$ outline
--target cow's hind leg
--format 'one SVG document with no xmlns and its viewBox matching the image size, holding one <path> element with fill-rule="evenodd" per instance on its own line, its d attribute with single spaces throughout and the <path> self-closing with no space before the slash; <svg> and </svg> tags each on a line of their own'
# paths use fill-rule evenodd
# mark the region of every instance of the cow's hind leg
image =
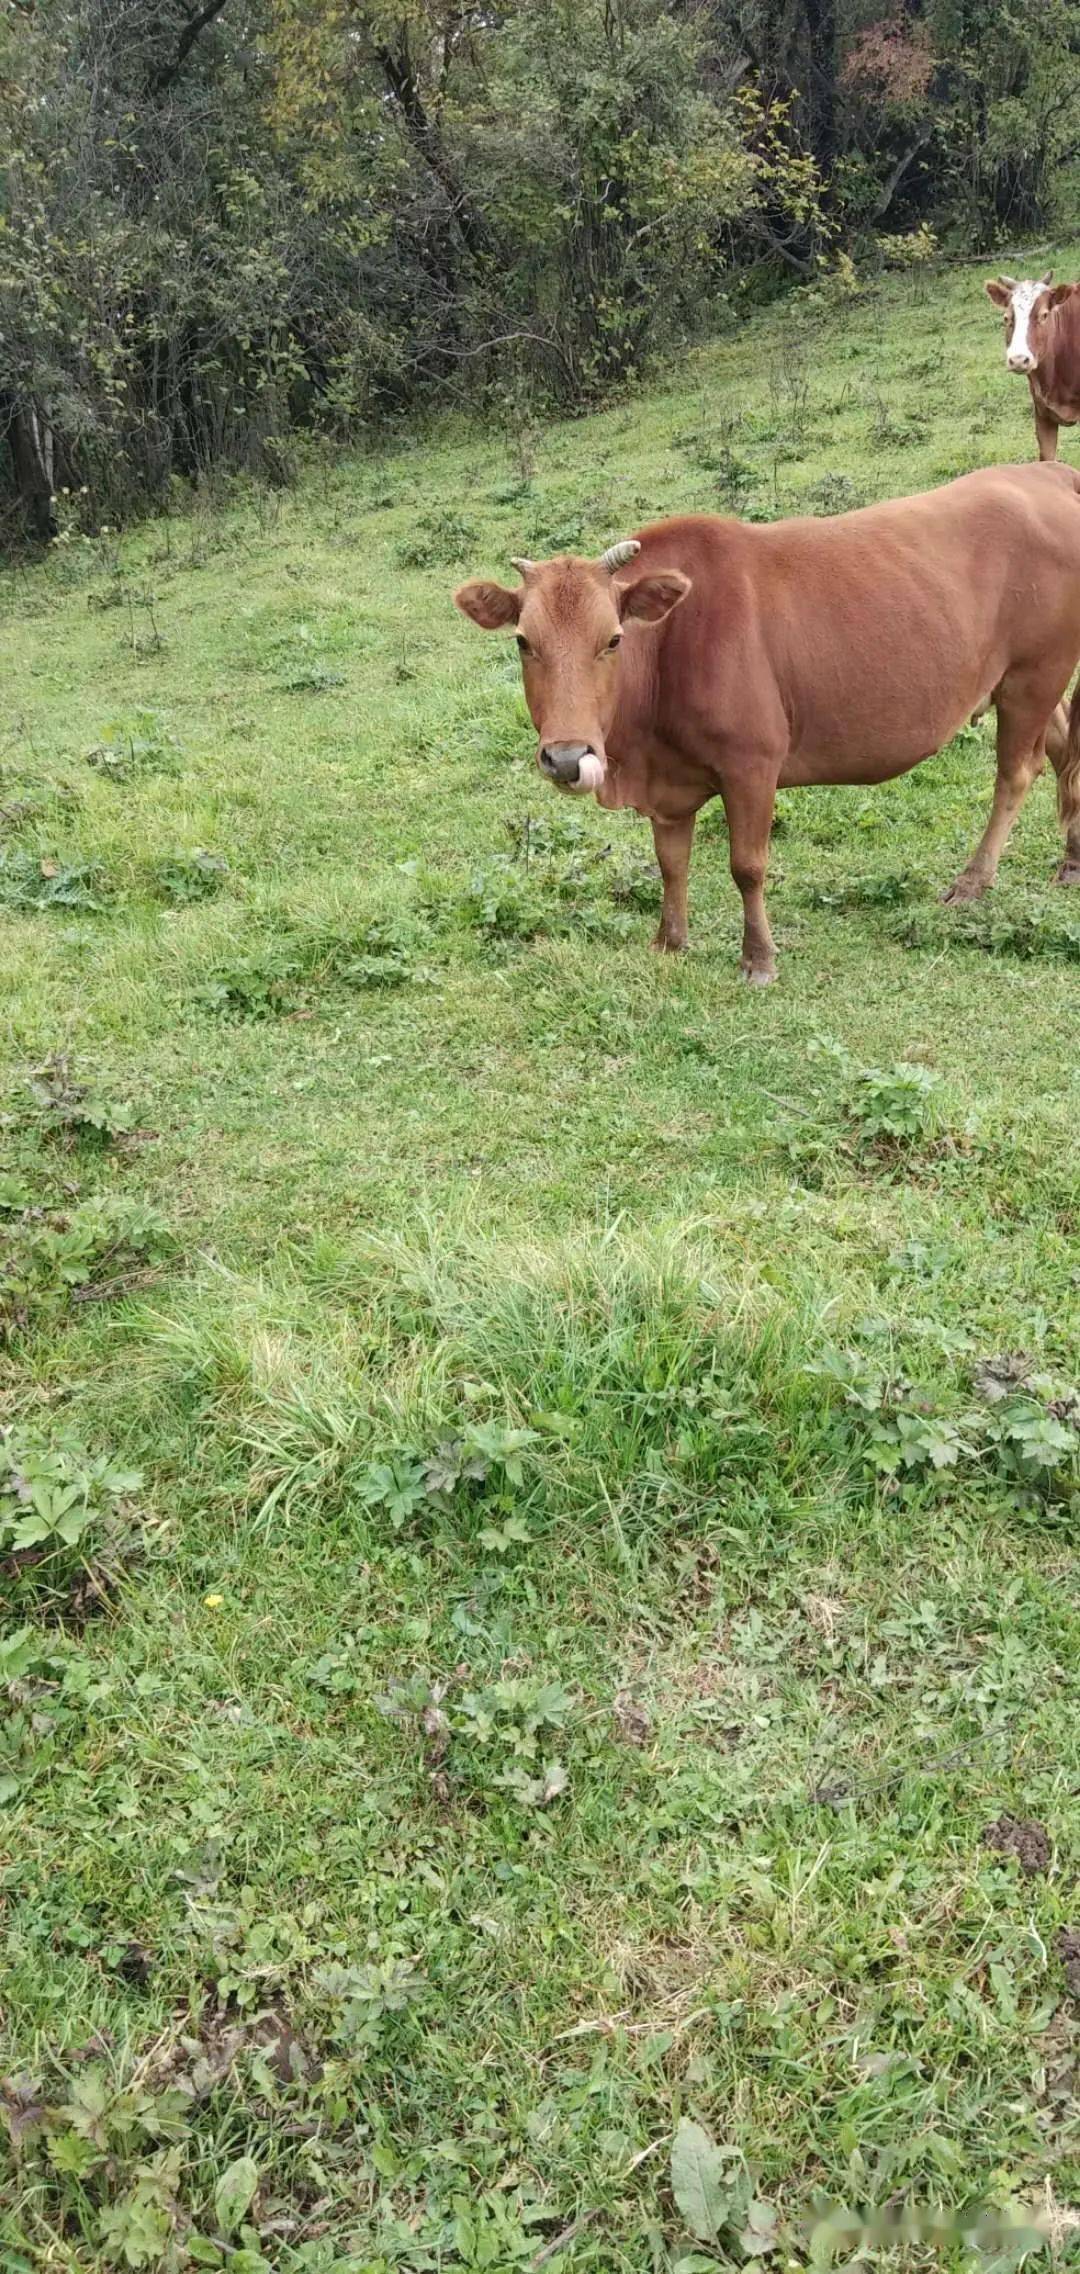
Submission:
<svg viewBox="0 0 1080 2274">
<path fill-rule="evenodd" d="M 750 985 L 761 986 L 776 979 L 775 947 L 766 911 L 764 888 L 775 799 L 775 778 L 733 784 L 731 791 L 722 790 L 728 824 L 731 874 L 743 900 L 744 924 L 740 972 Z"/>
<path fill-rule="evenodd" d="M 942 898 L 947 905 L 978 899 L 994 882 L 1002 853 L 1031 783 L 1044 768 L 1047 729 L 1045 708 L 1033 707 L 1030 698 L 1021 701 L 1000 691 L 995 698 L 997 710 L 997 775 L 990 817 L 986 828 L 968 863 Z"/>
<path fill-rule="evenodd" d="M 1080 781 L 1068 761 L 1068 709 L 1064 702 L 1059 704 L 1047 733 L 1047 751 L 1058 779 L 1058 795 L 1059 811 L 1065 831 L 1065 854 L 1053 881 L 1063 885 L 1080 885 Z"/>
</svg>

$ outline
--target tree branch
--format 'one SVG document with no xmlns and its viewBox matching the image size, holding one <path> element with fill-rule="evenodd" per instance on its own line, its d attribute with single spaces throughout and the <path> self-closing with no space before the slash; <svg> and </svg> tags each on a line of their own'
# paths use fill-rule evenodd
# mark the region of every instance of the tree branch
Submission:
<svg viewBox="0 0 1080 2274">
<path fill-rule="evenodd" d="M 152 92 L 159 95 L 169 91 L 179 77 L 187 57 L 206 28 L 222 13 L 228 0 L 206 0 L 206 4 L 188 21 L 179 41 L 175 55 L 170 63 L 160 68 L 151 81 Z"/>
<path fill-rule="evenodd" d="M 474 259 L 493 255 L 495 248 L 487 221 L 468 197 L 443 142 L 438 122 L 429 115 L 404 35 L 396 47 L 382 42 L 373 51 L 397 106 L 410 144 L 444 192 L 465 247 Z"/>
<path fill-rule="evenodd" d="M 875 222 L 881 220 L 887 212 L 899 187 L 916 157 L 929 140 L 931 129 L 928 123 L 920 132 L 913 143 L 895 164 L 881 190 L 874 207 L 873 217 Z"/>
</svg>

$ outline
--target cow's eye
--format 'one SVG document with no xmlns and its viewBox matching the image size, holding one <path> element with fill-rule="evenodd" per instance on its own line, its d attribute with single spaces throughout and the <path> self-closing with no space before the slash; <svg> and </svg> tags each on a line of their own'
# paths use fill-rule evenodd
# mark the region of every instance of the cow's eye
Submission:
<svg viewBox="0 0 1080 2274">
<path fill-rule="evenodd" d="M 523 634 L 518 633 L 516 642 L 519 652 L 524 657 L 530 655 L 531 651 L 528 641 Z"/>
<path fill-rule="evenodd" d="M 606 652 L 612 652 L 620 645 L 622 637 L 621 632 L 616 632 L 608 642 Z"/>
</svg>

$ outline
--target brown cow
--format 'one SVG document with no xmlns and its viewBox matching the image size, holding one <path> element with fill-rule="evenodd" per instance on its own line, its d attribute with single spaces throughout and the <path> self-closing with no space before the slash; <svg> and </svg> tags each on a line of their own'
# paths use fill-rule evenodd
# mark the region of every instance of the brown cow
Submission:
<svg viewBox="0 0 1080 2274">
<path fill-rule="evenodd" d="M 819 783 L 875 783 L 903 773 L 940 749 L 973 713 L 993 700 L 997 713 L 997 779 L 989 826 L 946 899 L 973 900 L 993 882 L 1004 843 L 1048 748 L 1057 773 L 1066 851 L 1059 881 L 1080 884 L 1080 695 L 1067 725 L 1058 706 L 1080 655 L 1080 476 L 1065 466 L 1029 465 L 972 472 L 938 490 L 835 517 L 755 526 L 709 516 L 663 521 L 610 548 L 599 562 L 566 556 L 539 564 L 518 560 L 519 588 L 472 580 L 454 595 L 459 608 L 485 629 L 515 626 L 541 772 L 565 789 L 592 789 L 603 807 L 631 806 L 651 820 L 664 889 L 657 947 L 676 950 L 687 945 L 687 877 L 696 812 L 717 793 L 725 801 L 733 876 L 744 905 L 743 974 L 759 985 L 776 975 L 763 887 L 776 789 Z"/>
<path fill-rule="evenodd" d="M 1052 270 L 1039 280 L 1018 280 L 1003 276 L 984 285 L 988 298 L 1004 312 L 1007 370 L 1028 377 L 1034 410 L 1039 459 L 1056 459 L 1059 428 L 1080 422 L 1080 285 L 1064 284 L 1051 288 Z"/>
</svg>

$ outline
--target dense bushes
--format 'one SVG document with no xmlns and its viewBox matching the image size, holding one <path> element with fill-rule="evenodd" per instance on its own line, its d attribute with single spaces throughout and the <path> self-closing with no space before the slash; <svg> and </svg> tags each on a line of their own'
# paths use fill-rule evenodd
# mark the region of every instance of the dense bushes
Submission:
<svg viewBox="0 0 1080 2274">
<path fill-rule="evenodd" d="M 55 534 L 57 493 L 69 493 L 60 523 L 99 525 L 167 492 L 169 480 L 245 464 L 285 479 L 289 432 L 308 423 L 346 434 L 433 396 L 520 426 L 532 401 L 595 401 L 706 314 L 735 276 L 811 275 L 831 247 L 932 221 L 978 242 L 1045 222 L 1074 146 L 1080 12 L 1062 0 L 1021 0 L 1008 12 L 945 0 L 874 20 L 822 0 L 689 11 L 654 0 L 513 0 L 501 11 L 468 11 L 455 0 L 220 0 L 42 0 L 5 10 L 0 31 L 0 505 L 8 533 Z"/>
</svg>

